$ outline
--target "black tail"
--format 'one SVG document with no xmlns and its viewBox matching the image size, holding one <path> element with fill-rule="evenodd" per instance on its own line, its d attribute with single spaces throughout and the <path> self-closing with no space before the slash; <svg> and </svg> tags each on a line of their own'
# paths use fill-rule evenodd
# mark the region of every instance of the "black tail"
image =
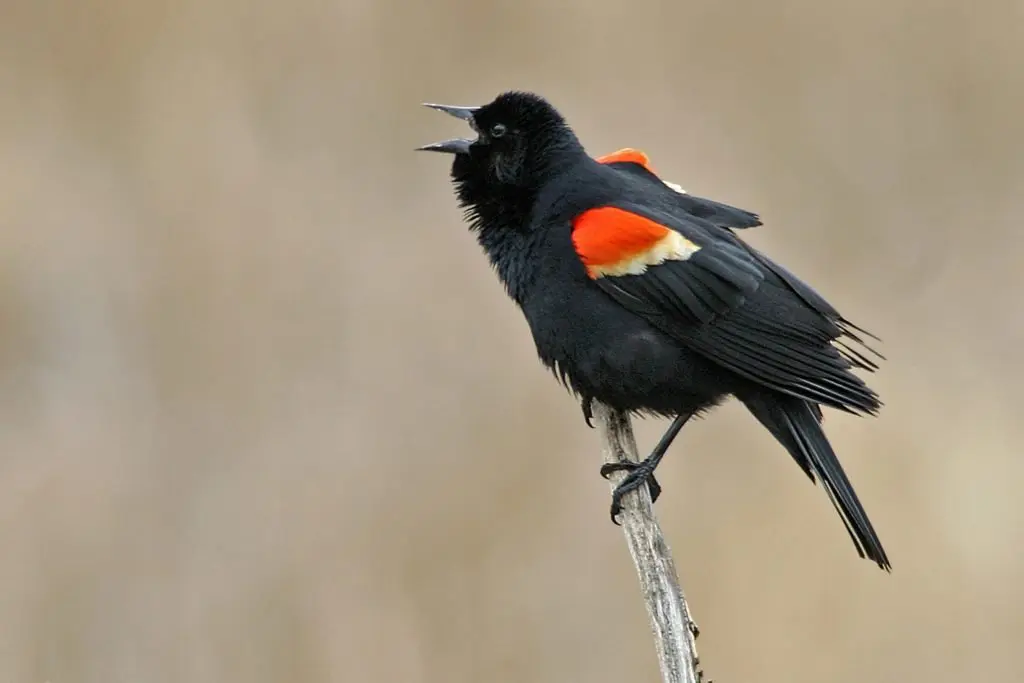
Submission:
<svg viewBox="0 0 1024 683">
<path fill-rule="evenodd" d="M 750 411 L 775 437 L 788 451 L 813 482 L 820 479 L 833 504 L 840 515 L 861 557 L 866 557 L 887 571 L 891 571 L 891 566 L 879 539 L 843 469 L 821 427 L 821 414 L 813 404 L 791 397 L 772 393 L 740 397 Z"/>
</svg>

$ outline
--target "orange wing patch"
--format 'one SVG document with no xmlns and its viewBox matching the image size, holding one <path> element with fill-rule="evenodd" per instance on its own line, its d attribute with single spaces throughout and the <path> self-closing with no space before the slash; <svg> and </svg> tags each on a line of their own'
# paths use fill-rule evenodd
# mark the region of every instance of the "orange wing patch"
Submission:
<svg viewBox="0 0 1024 683">
<path fill-rule="evenodd" d="M 624 148 L 610 154 L 599 157 L 596 160 L 600 163 L 605 164 L 627 162 L 635 163 L 642 166 L 652 173 L 656 173 L 650 164 L 649 157 L 642 151 L 632 148 Z"/>
<path fill-rule="evenodd" d="M 605 276 L 615 276 L 644 273 L 649 266 L 660 264 L 668 260 L 686 260 L 701 248 L 677 232 L 669 229 L 652 220 L 615 207 L 602 207 L 585 211 L 574 221 L 572 237 L 575 248 L 592 279 Z"/>
</svg>

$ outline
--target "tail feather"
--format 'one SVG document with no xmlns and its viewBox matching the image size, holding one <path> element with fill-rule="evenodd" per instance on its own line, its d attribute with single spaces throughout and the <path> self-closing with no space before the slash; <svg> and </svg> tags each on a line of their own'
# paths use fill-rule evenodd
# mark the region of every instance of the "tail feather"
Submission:
<svg viewBox="0 0 1024 683">
<path fill-rule="evenodd" d="M 812 481 L 820 480 L 830 499 L 844 523 L 860 555 L 877 563 L 880 568 L 891 571 L 890 562 L 870 521 L 820 425 L 820 410 L 813 404 L 791 397 L 774 394 L 741 398 L 749 410 L 775 437 L 787 450 Z"/>
</svg>

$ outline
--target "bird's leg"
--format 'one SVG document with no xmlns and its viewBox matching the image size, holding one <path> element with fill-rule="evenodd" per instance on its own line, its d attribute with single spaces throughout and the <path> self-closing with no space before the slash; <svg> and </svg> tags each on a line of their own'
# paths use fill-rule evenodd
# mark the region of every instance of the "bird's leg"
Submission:
<svg viewBox="0 0 1024 683">
<path fill-rule="evenodd" d="M 654 476 L 654 472 L 664 455 L 679 432 L 692 415 L 692 413 L 685 413 L 679 415 L 675 418 L 650 455 L 641 462 L 626 462 L 606 463 L 600 470 L 601 475 L 606 478 L 612 473 L 620 471 L 628 471 L 628 473 L 616 487 L 613 492 L 610 512 L 613 523 L 618 524 L 617 517 L 621 509 L 621 500 L 625 494 L 635 490 L 647 482 L 653 504 L 661 494 L 661 488 Z"/>
</svg>

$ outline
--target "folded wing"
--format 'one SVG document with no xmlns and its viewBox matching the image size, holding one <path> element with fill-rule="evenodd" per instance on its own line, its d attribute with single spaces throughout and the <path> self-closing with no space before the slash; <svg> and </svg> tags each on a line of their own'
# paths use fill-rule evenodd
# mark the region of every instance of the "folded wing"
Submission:
<svg viewBox="0 0 1024 683">
<path fill-rule="evenodd" d="M 832 344 L 848 334 L 835 310 L 805 285 L 732 236 L 726 240 L 716 225 L 685 212 L 671 213 L 626 202 L 585 211 L 573 222 L 573 243 L 589 277 L 616 302 L 639 315 L 681 343 L 744 378 L 795 397 L 853 412 L 875 412 L 879 406 L 877 395 L 849 370 L 858 364 Z"/>
<path fill-rule="evenodd" d="M 671 194 L 666 193 L 666 199 L 678 208 L 696 217 L 704 219 L 722 228 L 743 229 L 760 226 L 762 222 L 757 214 L 719 202 L 689 194 L 678 185 L 662 179 L 654 170 L 647 155 L 640 150 L 625 148 L 596 159 L 601 162 L 623 173 L 644 181 L 653 181 L 672 191 Z"/>
</svg>

